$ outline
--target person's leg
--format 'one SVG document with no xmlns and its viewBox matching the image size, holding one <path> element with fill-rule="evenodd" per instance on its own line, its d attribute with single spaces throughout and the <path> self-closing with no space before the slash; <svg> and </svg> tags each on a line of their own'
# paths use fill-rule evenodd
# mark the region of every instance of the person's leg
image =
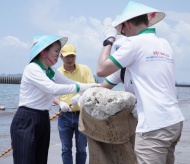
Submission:
<svg viewBox="0 0 190 164">
<path fill-rule="evenodd" d="M 76 151 L 76 164 L 85 164 L 86 162 L 87 155 L 86 151 L 87 143 L 87 137 L 78 130 L 78 129 L 79 113 L 75 114 L 77 115 L 74 115 L 73 123 L 75 130 L 75 135 Z"/>
<path fill-rule="evenodd" d="M 19 107 L 16 114 L 15 115 L 11 125 L 11 137 L 12 141 L 13 153 L 14 163 L 17 164 L 17 163 L 22 164 L 47 164 L 48 151 L 49 147 L 50 135 L 50 124 L 49 115 L 48 111 L 45 112 L 32 109 L 25 107 Z"/>
<path fill-rule="evenodd" d="M 72 151 L 72 141 L 74 129 L 72 127 L 72 114 L 70 113 L 62 113 L 58 118 L 58 126 L 59 134 L 62 145 L 62 160 L 64 164 L 73 164 Z"/>
<path fill-rule="evenodd" d="M 158 164 L 166 164 L 168 154 L 169 152 L 170 146 L 175 147 L 173 144 L 177 141 L 179 140 L 181 133 L 181 123 L 179 123 L 168 127 L 153 131 L 144 133 L 138 133 L 136 134 L 135 145 L 135 151 L 137 158 L 137 163 L 140 164 L 153 164 L 151 163 Z M 174 156 L 174 150 L 172 154 L 172 152 L 170 152 L 170 156 Z M 172 161 L 171 163 L 167 163 L 168 164 L 173 164 Z"/>
<path fill-rule="evenodd" d="M 28 112 L 20 108 L 18 108 L 16 113 L 11 124 L 11 128 L 10 130 L 11 134 L 11 138 L 13 151 L 13 158 L 14 164 L 34 164 L 35 162 L 35 154 L 36 146 L 34 141 L 33 140 L 33 123 L 32 118 L 28 113 Z"/>
<path fill-rule="evenodd" d="M 35 140 L 36 142 L 36 163 L 34 164 L 47 164 L 48 154 L 50 139 L 50 122 L 49 113 L 47 112 L 42 112 L 40 115 L 40 116 L 36 121 L 34 130 L 36 138 Z"/>
<path fill-rule="evenodd" d="M 183 128 L 183 122 L 179 123 L 181 124 L 176 124 L 176 128 L 178 129 L 182 129 L 178 132 L 181 134 L 177 135 L 176 134 L 176 139 L 174 139 L 174 142 L 172 142 L 169 148 L 167 157 L 166 162 L 166 164 L 174 164 L 175 160 L 174 151 L 175 153 L 175 147 L 180 139 L 182 130 Z"/>
</svg>

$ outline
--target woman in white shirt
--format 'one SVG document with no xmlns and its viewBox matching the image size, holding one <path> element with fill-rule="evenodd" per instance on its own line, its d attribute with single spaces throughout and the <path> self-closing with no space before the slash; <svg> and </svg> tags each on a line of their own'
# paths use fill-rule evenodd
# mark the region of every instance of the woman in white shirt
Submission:
<svg viewBox="0 0 190 164">
<path fill-rule="evenodd" d="M 33 45 L 29 57 L 29 64 L 25 67 L 22 78 L 20 89 L 19 106 L 11 124 L 11 136 L 13 152 L 13 156 L 14 164 L 47 164 L 48 151 L 49 147 L 50 137 L 50 126 L 49 111 L 51 108 L 53 102 L 53 98 L 57 95 L 74 93 L 86 90 L 88 88 L 97 86 L 99 85 L 95 83 L 87 84 L 82 84 L 71 80 L 67 78 L 61 74 L 55 69 L 51 67 L 58 61 L 60 50 L 63 45 L 67 42 L 67 38 L 59 36 L 37 35 L 34 38 Z M 70 110 L 69 106 L 67 103 L 65 106 L 66 109 L 61 109 L 64 111 Z"/>
</svg>

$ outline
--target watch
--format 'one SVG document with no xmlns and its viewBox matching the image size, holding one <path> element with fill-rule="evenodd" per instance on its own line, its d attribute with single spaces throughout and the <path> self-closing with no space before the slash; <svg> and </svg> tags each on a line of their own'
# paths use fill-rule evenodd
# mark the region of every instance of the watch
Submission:
<svg viewBox="0 0 190 164">
<path fill-rule="evenodd" d="M 111 45 L 112 47 L 113 44 L 114 43 L 108 40 L 109 38 L 105 40 L 104 39 L 103 46 Z"/>
</svg>

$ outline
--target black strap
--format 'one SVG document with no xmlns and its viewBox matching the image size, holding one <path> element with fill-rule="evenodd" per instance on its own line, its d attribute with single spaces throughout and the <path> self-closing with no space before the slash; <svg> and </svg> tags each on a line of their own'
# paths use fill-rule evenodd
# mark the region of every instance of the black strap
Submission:
<svg viewBox="0 0 190 164">
<path fill-rule="evenodd" d="M 124 83 L 124 77 L 126 69 L 126 67 L 125 67 L 123 68 L 122 68 L 120 73 L 120 77 L 123 83 Z"/>
</svg>

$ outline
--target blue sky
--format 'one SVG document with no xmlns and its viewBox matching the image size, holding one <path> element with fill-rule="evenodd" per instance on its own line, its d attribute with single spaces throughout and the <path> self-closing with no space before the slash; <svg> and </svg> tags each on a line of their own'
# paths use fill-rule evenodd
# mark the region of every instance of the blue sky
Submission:
<svg viewBox="0 0 190 164">
<path fill-rule="evenodd" d="M 102 31 L 103 28 L 106 23 L 112 21 L 115 17 L 121 13 L 129 1 L 127 0 L 78 0 L 20 0 L 16 1 L 8 0 L 2 0 L 0 3 L 0 30 L 1 28 L 0 37 L 0 73 L 12 74 L 17 73 L 22 73 L 24 68 L 28 63 L 28 56 L 34 35 L 37 34 L 63 35 L 69 38 L 68 43 L 74 44 L 77 49 L 77 62 L 79 63 L 88 65 L 94 74 L 96 74 L 96 66 L 104 38 Z M 180 83 L 183 82 L 190 83 L 190 7 L 190 2 L 187 0 L 174 1 L 158 0 L 136 0 L 136 2 L 142 3 L 165 12 L 166 16 L 164 20 L 153 27 L 156 27 L 158 36 L 165 37 L 170 43 L 174 51 L 176 68 L 176 81 Z M 55 66 L 56 68 L 61 65 L 61 59 Z"/>
</svg>

